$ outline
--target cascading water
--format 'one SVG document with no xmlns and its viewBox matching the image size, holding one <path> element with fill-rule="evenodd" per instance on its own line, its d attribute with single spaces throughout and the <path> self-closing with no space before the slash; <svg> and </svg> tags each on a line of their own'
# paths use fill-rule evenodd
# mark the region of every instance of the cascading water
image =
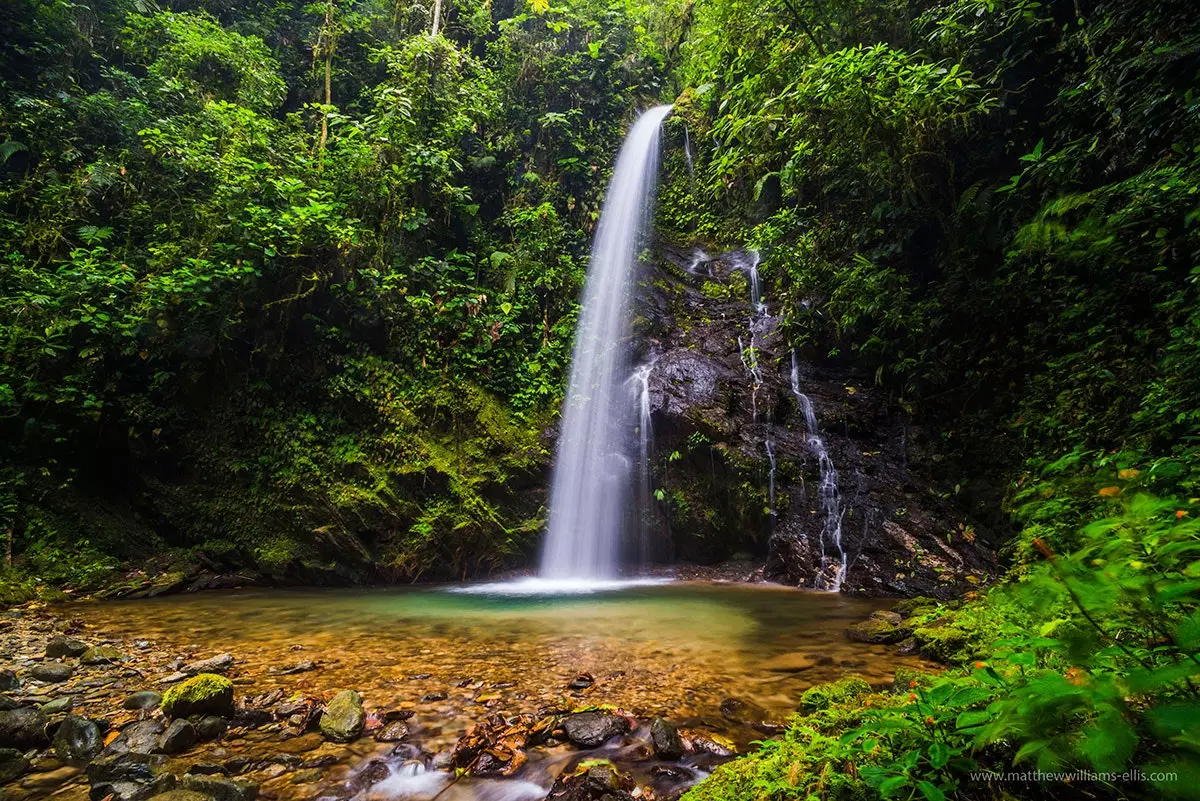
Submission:
<svg viewBox="0 0 1200 801">
<path fill-rule="evenodd" d="M 691 260 L 686 269 L 689 273 L 695 274 L 701 265 L 707 262 L 711 262 L 711 256 L 700 248 L 696 248 L 693 252 Z M 711 263 L 707 271 L 707 275 L 712 276 Z"/>
<path fill-rule="evenodd" d="M 648 563 L 652 556 L 651 536 L 649 515 L 653 507 L 652 500 L 653 491 L 650 458 L 653 438 L 649 381 L 654 365 L 652 361 L 635 369 L 630 381 L 635 388 L 639 418 L 638 423 L 638 462 L 639 479 L 637 486 L 637 509 L 639 516 L 639 556 L 642 563 Z"/>
<path fill-rule="evenodd" d="M 822 512 L 822 527 L 819 545 L 820 565 L 819 585 L 831 591 L 839 591 L 845 576 L 847 558 L 841 542 L 842 516 L 843 512 L 838 484 L 838 474 L 828 454 L 827 448 L 820 434 L 819 426 L 811 399 L 801 391 L 797 358 L 792 351 L 791 386 L 805 420 L 808 446 L 817 457 L 819 474 L 818 496 Z M 829 551 L 833 551 L 833 558 L 837 561 L 831 562 Z"/>
<path fill-rule="evenodd" d="M 618 575 L 621 532 L 627 513 L 632 461 L 626 453 L 631 423 L 631 405 L 621 390 L 630 373 L 628 343 L 630 328 L 629 294 L 635 278 L 637 259 L 648 223 L 651 197 L 657 180 L 660 126 L 672 108 L 666 104 L 648 110 L 636 121 L 620 151 L 608 189 L 593 248 L 574 345 L 571 370 L 551 486 L 548 528 L 542 555 L 540 575 L 555 579 L 604 579 Z"/>
<path fill-rule="evenodd" d="M 776 464 L 774 450 L 774 444 L 769 438 L 765 442 L 765 447 L 769 462 L 768 485 L 768 498 L 769 502 L 768 513 L 772 518 L 776 515 L 775 490 Z"/>
</svg>

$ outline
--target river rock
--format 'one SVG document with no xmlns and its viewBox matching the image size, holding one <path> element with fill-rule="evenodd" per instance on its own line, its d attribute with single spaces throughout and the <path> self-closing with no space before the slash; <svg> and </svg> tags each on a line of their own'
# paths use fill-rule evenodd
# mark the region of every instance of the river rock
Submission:
<svg viewBox="0 0 1200 801">
<path fill-rule="evenodd" d="M 93 784 L 89 793 L 90 801 L 144 801 L 171 791 L 177 786 L 178 781 L 174 775 L 169 773 L 162 773 L 144 783 L 129 781 L 104 782 Z"/>
<path fill-rule="evenodd" d="M 593 765 L 584 772 L 574 773 L 565 771 L 555 783 L 548 797 L 560 801 L 633 801 L 634 797 L 632 793 L 637 783 L 630 777 L 618 771 L 614 765 L 607 763 Z"/>
<path fill-rule="evenodd" d="M 801 652 L 795 652 L 778 655 L 762 662 L 760 666 L 764 669 L 775 672 L 788 673 L 802 672 L 820 664 L 821 660 L 817 655 Z"/>
<path fill-rule="evenodd" d="M 578 746 L 589 748 L 598 747 L 613 737 L 630 732 L 630 722 L 624 717 L 609 713 L 593 711 L 569 715 L 562 723 L 569 741 Z"/>
<path fill-rule="evenodd" d="M 214 801 L 254 801 L 258 793 L 259 785 L 253 782 L 239 781 L 212 775 L 200 775 L 189 773 L 184 776 L 182 784 L 184 790 L 201 793 Z"/>
<path fill-rule="evenodd" d="M 233 684 L 225 677 L 208 673 L 202 673 L 170 688 L 164 695 L 162 701 L 162 711 L 169 717 L 187 717 L 199 714 L 208 714 L 231 718 L 234 712 L 233 699 Z"/>
<path fill-rule="evenodd" d="M 62 722 L 55 733 L 53 744 L 55 754 L 59 760 L 69 765 L 79 766 L 86 764 L 96 757 L 103 747 L 103 740 L 98 726 L 86 718 L 75 715 L 68 715 Z"/>
<path fill-rule="evenodd" d="M 10 711 L 22 707 L 24 704 L 11 697 L 4 695 L 0 695 L 0 711 Z"/>
<path fill-rule="evenodd" d="M 895 622 L 886 617 L 873 615 L 867 620 L 851 625 L 845 632 L 846 636 L 853 641 L 874 644 L 893 644 L 901 642 L 912 634 L 912 630 L 903 625 L 899 615 L 892 613 L 884 613 L 895 617 Z"/>
<path fill-rule="evenodd" d="M 382 742 L 398 742 L 408 736 L 409 728 L 405 722 L 401 721 L 394 721 L 383 726 L 374 736 L 377 741 Z"/>
<path fill-rule="evenodd" d="M 220 716 L 212 715 L 205 715 L 198 720 L 195 725 L 196 733 L 197 737 L 202 741 L 209 741 L 219 739 L 229 729 L 229 720 Z"/>
<path fill-rule="evenodd" d="M 362 733 L 365 717 L 361 698 L 357 692 L 352 690 L 344 690 L 333 697 L 322 714 L 319 725 L 321 733 L 327 738 L 336 742 L 349 742 L 355 740 Z"/>
<path fill-rule="evenodd" d="M 159 743 L 165 727 L 160 720 L 145 720 L 132 723 L 121 729 L 119 735 L 105 749 L 105 754 L 118 754 L 128 752 L 139 754 L 151 754 L 158 750 Z"/>
<path fill-rule="evenodd" d="M 197 742 L 197 732 L 194 726 L 185 719 L 174 719 L 163 734 L 157 748 L 165 754 L 176 754 L 181 753 L 192 747 Z"/>
<path fill-rule="evenodd" d="M 213 801 L 212 796 L 200 792 L 188 790 L 175 789 L 152 796 L 151 801 Z"/>
<path fill-rule="evenodd" d="M 73 696 L 63 696 L 47 702 L 43 704 L 39 707 L 40 711 L 47 715 L 54 715 L 68 712 L 72 709 L 74 702 Z"/>
<path fill-rule="evenodd" d="M 660 758 L 673 760 L 682 757 L 685 751 L 685 747 L 676 727 L 668 721 L 662 718 L 656 718 L 651 722 L 650 729 L 651 739 L 655 752 Z"/>
<path fill-rule="evenodd" d="M 162 695 L 154 691 L 148 690 L 136 692 L 125 698 L 122 704 L 123 708 L 129 710 L 151 710 L 159 707 L 162 701 Z"/>
<path fill-rule="evenodd" d="M 7 783 L 27 773 L 31 768 L 31 764 L 24 756 L 21 751 L 11 748 L 0 748 L 0 785 Z"/>
<path fill-rule="evenodd" d="M 80 659 L 81 663 L 87 665 L 95 665 L 114 664 L 126 661 L 127 657 L 121 650 L 111 645 L 99 645 L 88 649 L 82 655 Z"/>
<path fill-rule="evenodd" d="M 31 707 L 22 707 L 0 713 L 0 747 L 15 748 L 22 751 L 43 746 L 48 739 L 44 731 L 49 719 L 39 710 Z"/>
<path fill-rule="evenodd" d="M 21 684 L 20 680 L 14 671 L 6 669 L 0 671 L 0 691 L 15 691 L 20 689 Z"/>
<path fill-rule="evenodd" d="M 65 664 L 54 662 L 35 665 L 29 672 L 31 677 L 39 681 L 52 684 L 64 682 L 73 675 L 74 669 L 70 666 Z"/>
<path fill-rule="evenodd" d="M 81 640 L 64 636 L 56 636 L 48 642 L 45 652 L 45 659 L 74 658 L 79 657 L 88 649 L 88 645 Z"/>
<path fill-rule="evenodd" d="M 228 671 L 234 664 L 234 657 L 228 653 L 223 653 L 213 657 L 188 664 L 179 670 L 186 675 L 195 675 L 207 673 L 212 674 L 222 674 Z"/>
<path fill-rule="evenodd" d="M 686 730 L 681 733 L 692 746 L 695 751 L 706 753 L 719 757 L 730 757 L 736 755 L 736 745 L 730 740 L 714 733 L 695 730 Z"/>
</svg>

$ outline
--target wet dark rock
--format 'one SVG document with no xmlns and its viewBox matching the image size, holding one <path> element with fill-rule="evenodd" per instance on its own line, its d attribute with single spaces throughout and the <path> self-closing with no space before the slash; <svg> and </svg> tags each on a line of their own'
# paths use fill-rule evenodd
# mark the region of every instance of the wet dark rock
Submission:
<svg viewBox="0 0 1200 801">
<path fill-rule="evenodd" d="M 88 645 L 79 639 L 63 636 L 57 636 L 50 640 L 46 647 L 45 654 L 45 659 L 75 658 L 79 657 L 88 649 Z"/>
<path fill-rule="evenodd" d="M 322 714 L 319 725 L 321 733 L 327 738 L 336 742 L 351 742 L 362 733 L 365 721 L 365 715 L 361 697 L 355 690 L 344 690 L 333 697 Z"/>
<path fill-rule="evenodd" d="M 166 754 L 176 754 L 181 753 L 192 747 L 197 741 L 197 730 L 187 719 L 174 719 L 162 735 L 157 749 Z"/>
<path fill-rule="evenodd" d="M 574 690 L 580 690 L 589 688 L 596 682 L 590 673 L 582 673 L 577 676 L 568 684 L 568 688 Z"/>
<path fill-rule="evenodd" d="M 902 655 L 909 655 L 916 654 L 919 649 L 916 639 L 912 637 L 908 637 L 900 642 L 897 648 L 897 652 Z"/>
<path fill-rule="evenodd" d="M 213 674 L 222 674 L 228 671 L 234 664 L 234 657 L 228 653 L 223 653 L 216 656 L 184 665 L 179 671 L 186 675 Z"/>
<path fill-rule="evenodd" d="M 163 757 L 153 757 L 147 753 L 113 753 L 105 752 L 88 764 L 85 773 L 92 784 L 120 782 L 148 783 L 156 776 L 156 769 Z"/>
<path fill-rule="evenodd" d="M 445 700 L 447 699 L 448 695 L 445 691 L 436 691 L 425 695 L 421 699 L 422 702 L 435 702 Z"/>
<path fill-rule="evenodd" d="M 87 665 L 96 665 L 115 664 L 127 661 L 128 657 L 117 647 L 110 645 L 99 645 L 88 649 L 84 652 L 80 658 L 81 663 Z"/>
<path fill-rule="evenodd" d="M 169 792 L 175 788 L 178 782 L 175 776 L 165 772 L 144 782 L 130 781 L 106 781 L 94 783 L 91 788 L 89 794 L 90 801 L 145 801 L 156 796 Z"/>
<path fill-rule="evenodd" d="M 47 683 L 60 683 L 65 681 L 73 675 L 74 669 L 69 665 L 53 662 L 36 665 L 29 672 L 31 677 L 39 681 Z"/>
<path fill-rule="evenodd" d="M 15 691 L 20 689 L 21 685 L 20 680 L 14 671 L 6 669 L 0 671 L 0 691 Z"/>
<path fill-rule="evenodd" d="M 719 757 L 730 757 L 736 755 L 736 745 L 726 738 L 711 732 L 695 730 L 685 730 L 680 733 L 691 745 L 693 750 Z"/>
<path fill-rule="evenodd" d="M 662 718 L 656 718 L 651 722 L 650 729 L 651 739 L 655 752 L 660 758 L 672 760 L 681 758 L 685 751 L 685 746 L 677 728 L 668 721 Z"/>
<path fill-rule="evenodd" d="M 212 797 L 202 793 L 188 790 L 174 789 L 156 795 L 152 797 L 152 801 L 212 801 Z"/>
<path fill-rule="evenodd" d="M 269 710 L 238 707 L 235 711 L 233 717 L 233 723 L 239 726 L 247 728 L 255 728 L 269 724 L 273 722 L 275 717 Z"/>
<path fill-rule="evenodd" d="M 10 711 L 26 705 L 15 699 L 8 696 L 0 695 L 0 711 Z"/>
<path fill-rule="evenodd" d="M 31 765 L 20 750 L 9 748 L 0 748 L 0 785 L 7 783 L 29 772 Z"/>
<path fill-rule="evenodd" d="M 225 718 L 213 715 L 206 715 L 199 718 L 195 725 L 196 735 L 200 741 L 209 741 L 218 739 L 223 736 L 229 727 L 229 721 Z"/>
<path fill-rule="evenodd" d="M 213 763 L 200 762 L 194 764 L 188 769 L 188 773 L 200 775 L 227 775 L 228 771 L 225 766 Z"/>
<path fill-rule="evenodd" d="M 122 704 L 123 708 L 129 710 L 151 710 L 159 707 L 162 701 L 162 695 L 154 691 L 148 690 L 136 692 L 125 698 Z"/>
<path fill-rule="evenodd" d="M 301 769 L 324 768 L 331 767 L 339 763 L 338 757 L 333 755 L 324 755 L 304 760 L 300 765 Z M 392 753 L 395 754 L 394 750 Z"/>
<path fill-rule="evenodd" d="M 633 801 L 632 792 L 637 785 L 632 778 L 622 773 L 611 762 L 591 766 L 585 771 L 579 772 L 567 771 L 558 779 L 547 797 L 547 801 L 551 799 L 566 801 Z"/>
<path fill-rule="evenodd" d="M 163 723 L 158 720 L 145 720 L 128 724 L 121 730 L 119 734 L 105 749 L 105 754 L 120 754 L 124 753 L 149 754 L 156 752 L 164 729 Z"/>
<path fill-rule="evenodd" d="M 630 732 L 630 724 L 627 718 L 610 713 L 593 711 L 573 714 L 566 717 L 563 723 L 563 727 L 570 742 L 580 747 L 593 748 L 601 745 L 613 737 Z"/>
<path fill-rule="evenodd" d="M 760 706 L 752 702 L 737 698 L 726 698 L 721 703 L 719 708 L 722 714 L 727 720 L 759 727 L 779 728 L 779 724 L 773 721 L 770 713 Z"/>
<path fill-rule="evenodd" d="M 375 733 L 374 738 L 380 742 L 396 742 L 404 739 L 409 733 L 409 727 L 404 721 L 394 721 L 383 726 L 379 731 Z"/>
<path fill-rule="evenodd" d="M 312 660 L 301 660 L 292 666 L 279 671 L 281 675 L 290 675 L 315 670 L 318 666 L 316 662 Z"/>
<path fill-rule="evenodd" d="M 213 775 L 201 775 L 188 773 L 183 776 L 182 785 L 183 789 L 203 794 L 214 801 L 254 801 L 258 794 L 259 787 L 257 783 L 230 779 Z"/>
<path fill-rule="evenodd" d="M 99 727 L 92 721 L 80 716 L 68 715 L 58 727 L 53 740 L 53 747 L 55 754 L 59 760 L 69 765 L 79 766 L 86 764 L 96 757 L 104 746 Z"/>
<path fill-rule="evenodd" d="M 43 746 L 49 741 L 44 730 L 49 720 L 41 711 L 31 707 L 21 707 L 16 709 L 0 712 L 0 747 L 14 748 L 22 751 Z"/>
</svg>

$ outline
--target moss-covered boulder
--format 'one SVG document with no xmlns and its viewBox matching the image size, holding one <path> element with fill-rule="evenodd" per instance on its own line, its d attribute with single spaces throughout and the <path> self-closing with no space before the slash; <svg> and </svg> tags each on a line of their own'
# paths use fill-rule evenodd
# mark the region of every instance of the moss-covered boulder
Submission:
<svg viewBox="0 0 1200 801">
<path fill-rule="evenodd" d="M 894 644 L 902 641 L 911 634 L 911 629 L 903 623 L 899 614 L 891 612 L 875 612 L 869 619 L 853 625 L 846 630 L 846 636 L 853 641 L 874 644 Z"/>
<path fill-rule="evenodd" d="M 832 705 L 846 702 L 871 692 L 870 686 L 862 677 L 850 675 L 830 683 L 820 684 L 810 688 L 804 692 L 801 698 L 801 709 L 805 712 L 813 712 L 825 709 Z"/>
<path fill-rule="evenodd" d="M 936 609 L 939 602 L 935 599 L 924 596 L 916 596 L 911 598 L 906 598 L 901 600 L 892 606 L 892 611 L 906 618 L 927 613 Z"/>
<path fill-rule="evenodd" d="M 228 679 L 220 675 L 201 673 L 169 689 L 162 698 L 161 708 L 168 717 L 179 718 L 195 715 L 215 715 L 231 717 L 233 713 L 233 683 Z"/>
<path fill-rule="evenodd" d="M 948 664 L 954 664 L 968 661 L 974 657 L 974 639 L 970 632 L 952 624 L 944 618 L 939 618 L 927 626 L 917 628 L 912 632 L 921 656 Z"/>
<path fill-rule="evenodd" d="M 362 733 L 365 721 L 365 714 L 361 697 L 355 690 L 344 690 L 333 697 L 322 714 L 319 725 L 321 733 L 328 739 L 338 742 L 350 742 L 358 738 Z"/>
</svg>

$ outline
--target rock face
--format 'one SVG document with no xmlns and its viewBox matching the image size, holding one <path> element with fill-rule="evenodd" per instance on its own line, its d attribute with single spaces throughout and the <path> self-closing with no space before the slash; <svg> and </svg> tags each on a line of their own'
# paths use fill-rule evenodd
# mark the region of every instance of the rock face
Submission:
<svg viewBox="0 0 1200 801">
<path fill-rule="evenodd" d="M 322 714 L 319 725 L 321 733 L 329 739 L 338 742 L 350 742 L 356 739 L 362 732 L 365 720 L 365 714 L 361 698 L 357 692 L 352 690 L 344 690 L 333 697 Z"/>
<path fill-rule="evenodd" d="M 792 387 L 792 357 L 777 326 L 783 310 L 764 281 L 763 312 L 751 311 L 748 254 L 733 253 L 697 262 L 692 250 L 661 244 L 637 296 L 636 338 L 645 348 L 635 363 L 653 362 L 647 390 L 654 440 L 653 484 L 663 494 L 651 524 L 661 557 L 713 563 L 744 549 L 767 557 L 767 576 L 795 585 L 828 588 L 840 570 L 841 554 L 833 549 L 819 496 L 819 453 L 807 430 L 805 412 Z M 798 353 L 798 386 L 812 404 L 827 455 L 838 473 L 840 539 L 847 566 L 842 591 L 947 597 L 965 590 L 967 576 L 980 581 L 994 570 L 994 557 L 932 492 L 932 461 L 923 448 L 921 433 L 873 387 L 873 381 L 839 364 L 815 364 Z M 790 315 L 801 313 L 808 302 L 793 298 Z M 746 532 L 739 541 L 730 532 Z"/>
</svg>

